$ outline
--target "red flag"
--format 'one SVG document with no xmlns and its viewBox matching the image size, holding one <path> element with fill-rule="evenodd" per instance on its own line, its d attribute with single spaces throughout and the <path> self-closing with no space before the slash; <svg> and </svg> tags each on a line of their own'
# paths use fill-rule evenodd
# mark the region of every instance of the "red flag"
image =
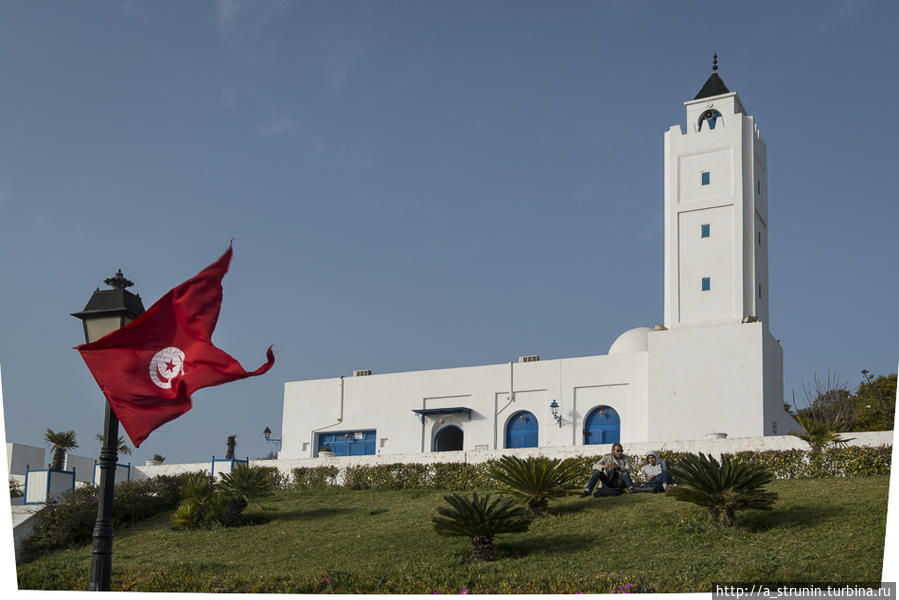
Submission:
<svg viewBox="0 0 899 600">
<path fill-rule="evenodd" d="M 139 446 L 153 430 L 190 410 L 192 393 L 199 389 L 265 373 L 275 363 L 271 347 L 267 351 L 267 362 L 253 372 L 248 372 L 233 358 L 213 345 L 211 338 L 219 314 L 222 298 L 221 281 L 229 266 L 232 251 L 230 247 L 218 260 L 194 277 L 171 290 L 134 321 L 94 342 L 76 347 L 135 446 Z"/>
</svg>

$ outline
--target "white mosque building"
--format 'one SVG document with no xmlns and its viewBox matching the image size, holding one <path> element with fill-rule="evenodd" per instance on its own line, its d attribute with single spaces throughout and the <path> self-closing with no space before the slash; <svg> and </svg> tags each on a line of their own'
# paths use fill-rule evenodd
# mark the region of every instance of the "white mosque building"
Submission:
<svg viewBox="0 0 899 600">
<path fill-rule="evenodd" d="M 533 447 L 578 447 L 599 444 L 703 439 L 709 436 L 750 437 L 786 434 L 797 426 L 783 407 L 783 350 L 769 330 L 767 148 L 753 117 L 748 115 L 737 94 L 728 90 L 715 68 L 695 98 L 686 102 L 686 131 L 676 124 L 664 134 L 664 326 L 632 328 L 618 336 L 605 355 L 546 360 L 531 355 L 510 363 L 385 374 L 357 371 L 350 377 L 285 382 L 280 459 L 311 458 L 329 450 L 339 455 L 403 454 Z"/>
</svg>

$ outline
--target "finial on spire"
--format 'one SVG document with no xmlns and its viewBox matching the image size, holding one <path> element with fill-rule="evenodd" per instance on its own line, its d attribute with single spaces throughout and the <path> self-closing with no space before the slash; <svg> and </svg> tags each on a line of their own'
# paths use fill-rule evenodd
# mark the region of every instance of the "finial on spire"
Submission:
<svg viewBox="0 0 899 600">
<path fill-rule="evenodd" d="M 714 53 L 713 60 L 713 65 L 712 69 L 715 73 L 718 69 L 717 53 Z"/>
<path fill-rule="evenodd" d="M 131 281 L 124 277 L 120 269 L 118 269 L 114 277 L 105 279 L 104 283 L 116 289 L 122 289 L 135 285 Z"/>
</svg>

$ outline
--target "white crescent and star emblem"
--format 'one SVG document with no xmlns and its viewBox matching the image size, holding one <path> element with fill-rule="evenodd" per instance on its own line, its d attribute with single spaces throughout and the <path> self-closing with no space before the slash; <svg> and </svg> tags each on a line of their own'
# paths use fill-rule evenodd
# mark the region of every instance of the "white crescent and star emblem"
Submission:
<svg viewBox="0 0 899 600">
<path fill-rule="evenodd" d="M 171 380 L 180 374 L 184 374 L 184 363 L 185 355 L 183 351 L 176 347 L 168 347 L 159 351 L 155 354 L 150 362 L 149 369 L 149 374 L 153 383 L 160 388 L 169 390 L 172 386 Z"/>
</svg>

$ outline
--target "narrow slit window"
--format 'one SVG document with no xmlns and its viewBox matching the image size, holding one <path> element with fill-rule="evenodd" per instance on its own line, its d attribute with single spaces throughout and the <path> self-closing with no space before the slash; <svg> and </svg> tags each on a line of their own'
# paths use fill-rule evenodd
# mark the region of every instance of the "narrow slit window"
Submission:
<svg viewBox="0 0 899 600">
<path fill-rule="evenodd" d="M 701 280 L 701 290 L 704 291 L 709 291 L 710 289 L 710 277 L 703 277 Z"/>
<path fill-rule="evenodd" d="M 701 238 L 706 238 L 710 237 L 710 224 L 702 224 L 701 227 Z"/>
<path fill-rule="evenodd" d="M 762 296 L 762 289 L 760 284 L 759 283 L 758 290 L 758 297 L 761 298 Z"/>
<path fill-rule="evenodd" d="M 758 244 L 760 247 L 761 243 L 761 231 L 757 232 L 758 236 Z"/>
<path fill-rule="evenodd" d="M 757 192 L 760 196 L 761 193 L 760 186 L 760 181 L 761 180 L 757 181 Z"/>
<path fill-rule="evenodd" d="M 702 171 L 704 172 L 701 172 L 701 185 L 705 186 L 710 184 L 710 172 L 706 171 Z"/>
</svg>

